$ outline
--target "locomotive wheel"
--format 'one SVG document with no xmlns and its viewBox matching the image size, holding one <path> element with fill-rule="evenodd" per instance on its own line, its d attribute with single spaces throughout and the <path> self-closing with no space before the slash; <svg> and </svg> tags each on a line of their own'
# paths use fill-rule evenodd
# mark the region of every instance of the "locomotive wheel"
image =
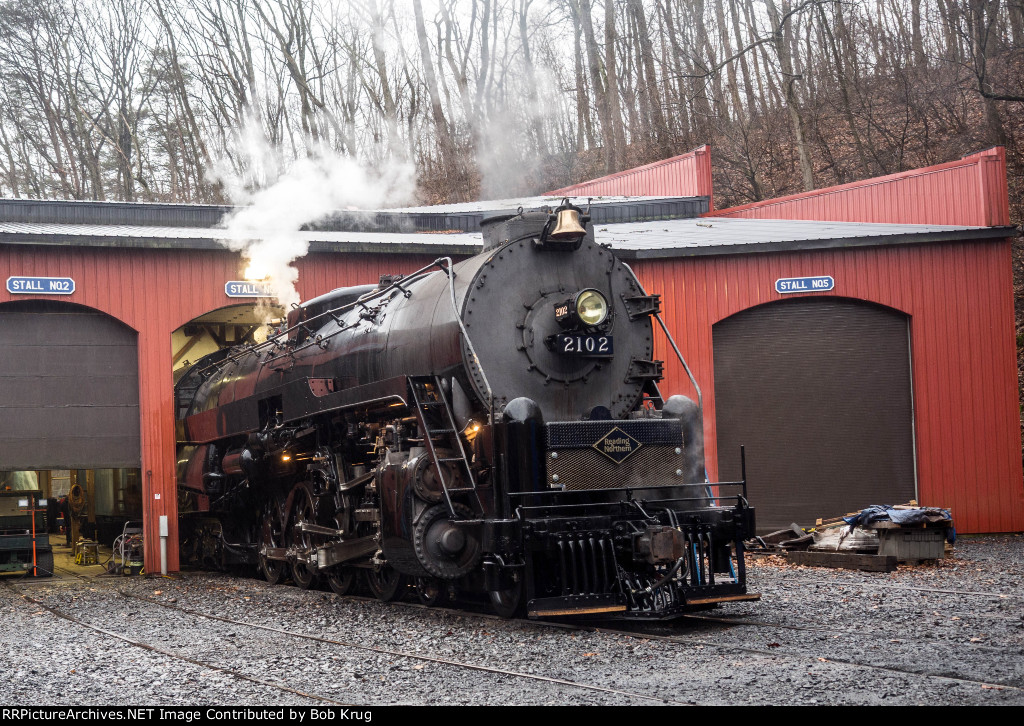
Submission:
<svg viewBox="0 0 1024 726">
<path fill-rule="evenodd" d="M 341 565 L 337 565 L 327 570 L 326 576 L 329 585 L 332 591 L 341 596 L 351 593 L 355 586 L 357 570 L 351 567 Z"/>
<path fill-rule="evenodd" d="M 290 523 L 290 543 L 297 549 L 305 553 L 313 549 L 314 545 L 314 538 L 312 534 L 302 531 L 299 525 L 303 522 L 316 523 L 315 504 L 308 484 L 303 483 L 296 486 L 291 510 Z M 295 560 L 290 563 L 291 575 L 295 584 L 302 589 L 309 589 L 316 582 L 318 573 L 315 563 L 311 563 Z"/>
<path fill-rule="evenodd" d="M 448 580 L 455 579 L 466 574 L 476 566 L 481 556 L 481 544 L 472 532 L 455 524 L 446 505 L 433 505 L 419 518 L 413 528 L 413 542 L 417 558 L 424 569 L 433 576 Z M 456 503 L 453 506 L 458 517 L 465 520 L 473 517 L 472 511 L 464 505 Z"/>
<path fill-rule="evenodd" d="M 393 601 L 399 598 L 404 591 L 405 581 L 404 575 L 389 566 L 384 566 L 379 571 L 371 569 L 365 571 L 366 583 L 374 597 L 385 602 Z"/>
<path fill-rule="evenodd" d="M 279 501 L 275 498 L 267 502 L 261 520 L 260 547 L 277 548 L 283 546 L 283 541 Z M 280 560 L 273 560 L 261 554 L 259 558 L 259 565 L 260 571 L 264 578 L 269 584 L 274 585 L 279 583 L 284 572 L 286 563 Z"/>
<path fill-rule="evenodd" d="M 415 586 L 417 597 L 422 604 L 429 607 L 441 606 L 447 603 L 449 599 L 449 592 L 447 583 L 437 578 L 423 577 L 416 577 Z"/>
<path fill-rule="evenodd" d="M 522 579 L 509 589 L 488 592 L 493 611 L 500 617 L 510 619 L 522 615 L 525 607 L 524 584 Z"/>
</svg>

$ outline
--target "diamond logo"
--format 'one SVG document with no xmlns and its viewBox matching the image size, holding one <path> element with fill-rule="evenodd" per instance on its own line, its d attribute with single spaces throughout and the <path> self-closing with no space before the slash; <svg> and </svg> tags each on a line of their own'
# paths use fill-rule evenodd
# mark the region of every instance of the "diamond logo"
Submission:
<svg viewBox="0 0 1024 726">
<path fill-rule="evenodd" d="M 615 427 L 592 445 L 595 449 L 617 464 L 621 464 L 642 446 L 641 442 L 620 429 Z"/>
</svg>

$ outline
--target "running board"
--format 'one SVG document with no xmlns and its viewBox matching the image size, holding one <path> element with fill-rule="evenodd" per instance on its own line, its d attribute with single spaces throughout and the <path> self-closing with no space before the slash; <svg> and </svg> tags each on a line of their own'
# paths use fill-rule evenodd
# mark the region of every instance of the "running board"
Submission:
<svg viewBox="0 0 1024 726">
<path fill-rule="evenodd" d="M 723 602 L 742 601 L 753 601 L 760 600 L 762 594 L 758 593 L 746 593 L 748 594 L 715 596 L 700 598 L 685 598 L 685 605 L 693 605 L 710 604 Z"/>
<path fill-rule="evenodd" d="M 560 597 L 537 598 L 528 603 L 528 615 L 532 617 L 548 617 L 625 612 L 627 607 L 623 597 L 617 594 L 591 594 L 587 595 L 575 595 Z"/>
</svg>

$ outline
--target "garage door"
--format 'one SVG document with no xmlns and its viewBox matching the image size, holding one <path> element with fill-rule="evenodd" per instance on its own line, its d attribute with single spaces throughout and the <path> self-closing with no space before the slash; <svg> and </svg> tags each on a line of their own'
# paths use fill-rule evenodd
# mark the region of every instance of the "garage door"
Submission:
<svg viewBox="0 0 1024 726">
<path fill-rule="evenodd" d="M 832 298 L 804 298 L 777 302 L 744 311 L 713 326 L 713 333 L 719 473 L 723 481 L 740 479 L 739 446 L 746 446 L 749 497 L 757 509 L 758 531 L 774 531 L 795 522 L 804 526 L 874 504 L 897 504 L 916 497 L 908 317 L 896 311 L 856 301 Z"/>
<path fill-rule="evenodd" d="M 132 468 L 140 466 L 137 334 L 113 318 L 80 306 L 47 301 L 0 304 L 0 469 L 83 469 Z"/>
</svg>

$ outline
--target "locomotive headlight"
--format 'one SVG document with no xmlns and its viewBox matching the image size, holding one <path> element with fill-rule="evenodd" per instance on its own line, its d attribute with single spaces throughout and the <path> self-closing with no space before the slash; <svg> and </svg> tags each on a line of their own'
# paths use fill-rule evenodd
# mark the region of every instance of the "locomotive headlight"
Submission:
<svg viewBox="0 0 1024 726">
<path fill-rule="evenodd" d="M 575 301 L 575 310 L 578 318 L 585 326 L 596 326 L 604 322 L 608 315 L 608 303 L 604 296 L 595 289 L 586 289 L 577 294 Z"/>
</svg>

